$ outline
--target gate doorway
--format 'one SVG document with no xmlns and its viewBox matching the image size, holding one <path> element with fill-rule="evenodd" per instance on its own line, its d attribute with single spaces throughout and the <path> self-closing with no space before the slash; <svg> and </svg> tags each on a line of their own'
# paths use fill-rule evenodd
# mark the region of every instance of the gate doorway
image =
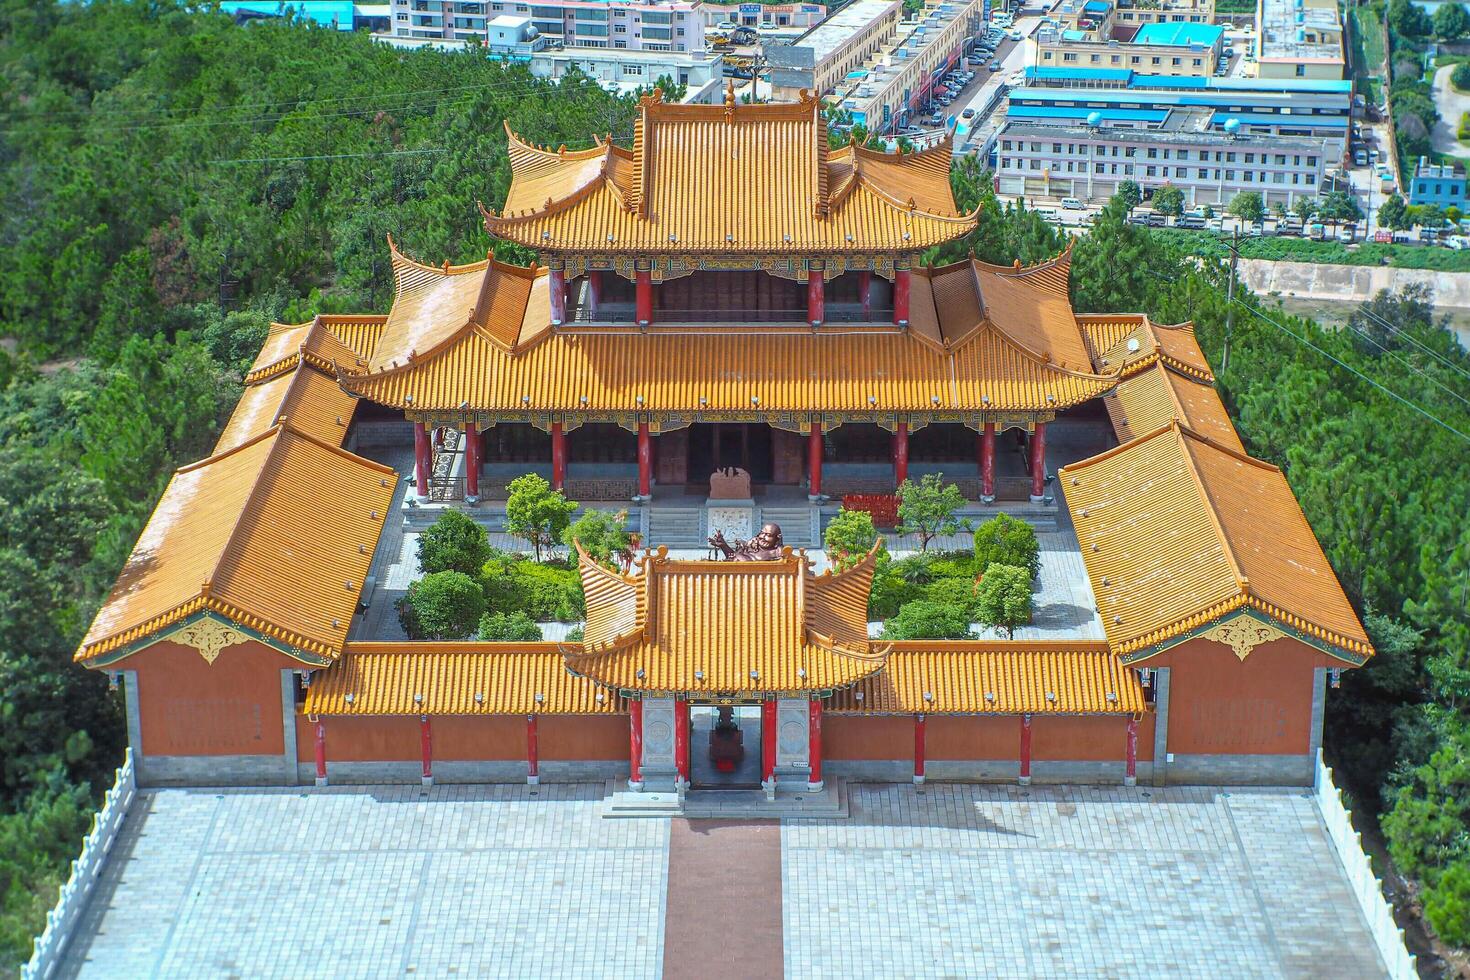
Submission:
<svg viewBox="0 0 1470 980">
<path fill-rule="evenodd" d="M 692 789 L 759 789 L 761 781 L 761 709 L 759 704 L 725 706 L 697 705 L 691 705 L 690 776 Z"/>
<path fill-rule="evenodd" d="M 773 475 L 773 449 L 770 426 L 762 423 L 696 423 L 690 427 L 689 442 L 689 478 L 701 481 L 717 469 L 736 467 L 744 469 L 750 474 L 753 483 L 769 483 Z"/>
</svg>

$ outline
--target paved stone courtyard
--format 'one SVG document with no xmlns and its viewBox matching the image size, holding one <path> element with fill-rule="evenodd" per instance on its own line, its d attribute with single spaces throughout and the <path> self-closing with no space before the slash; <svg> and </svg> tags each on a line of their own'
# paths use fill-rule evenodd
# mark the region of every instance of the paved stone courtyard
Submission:
<svg viewBox="0 0 1470 980">
<path fill-rule="evenodd" d="M 789 821 L 745 846 L 769 848 L 771 887 L 739 889 L 708 878 L 721 836 L 671 851 L 668 819 L 602 819 L 603 786 L 150 790 L 135 804 L 68 955 L 62 975 L 97 977 L 656 977 L 665 972 L 665 917 L 681 919 L 668 935 L 687 935 L 690 909 L 667 909 L 666 895 L 705 896 L 709 908 L 695 911 L 727 945 L 740 945 L 742 918 L 768 922 L 750 939 L 769 944 L 778 930 L 786 976 L 1183 977 L 1372 977 L 1383 973 L 1311 798 L 1305 791 L 931 785 L 852 785 L 848 820 Z M 715 956 L 703 976 L 735 975 Z M 779 902 L 780 919 L 758 915 Z"/>
</svg>

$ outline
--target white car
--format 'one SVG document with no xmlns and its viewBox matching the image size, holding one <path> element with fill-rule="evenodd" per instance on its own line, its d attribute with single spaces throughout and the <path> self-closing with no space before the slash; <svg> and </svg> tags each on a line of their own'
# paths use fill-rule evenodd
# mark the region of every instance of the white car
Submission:
<svg viewBox="0 0 1470 980">
<path fill-rule="evenodd" d="M 1018 30 L 1011 30 L 1007 35 L 1011 41 L 1019 41 L 1023 40 L 1024 35 Z"/>
<path fill-rule="evenodd" d="M 1470 238 L 1462 235 L 1451 236 L 1445 240 L 1446 246 L 1453 250 L 1461 250 L 1470 249 Z"/>
<path fill-rule="evenodd" d="M 738 25 L 732 21 L 722 21 L 715 25 L 716 30 L 723 31 L 732 31 L 738 28 Z"/>
<path fill-rule="evenodd" d="M 1071 197 L 1061 199 L 1060 204 L 1063 209 L 1070 210 L 1082 210 L 1084 206 L 1081 200 Z"/>
</svg>

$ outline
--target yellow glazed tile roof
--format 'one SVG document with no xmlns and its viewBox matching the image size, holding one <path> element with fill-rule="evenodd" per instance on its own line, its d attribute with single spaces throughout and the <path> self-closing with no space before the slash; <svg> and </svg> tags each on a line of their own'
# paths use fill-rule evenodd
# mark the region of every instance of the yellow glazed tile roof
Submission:
<svg viewBox="0 0 1470 980">
<path fill-rule="evenodd" d="M 309 715 L 400 715 L 617 714 L 627 709 L 618 694 L 568 671 L 557 643 L 488 643 L 480 642 L 402 643 L 349 643 L 339 660 L 313 677 L 303 710 Z"/>
<path fill-rule="evenodd" d="M 1026 643 L 993 641 L 906 641 L 893 644 L 883 670 L 833 695 L 829 710 L 841 713 L 882 714 L 1140 714 L 1148 709 L 1137 675 L 1101 642 Z"/>
<path fill-rule="evenodd" d="M 215 447 L 215 455 L 240 445 L 280 423 L 289 423 L 293 429 L 327 443 L 341 446 L 358 400 L 344 392 L 334 377 L 325 374 L 308 364 L 300 364 L 292 370 L 246 386 Z"/>
<path fill-rule="evenodd" d="M 1207 383 L 1188 379 L 1158 361 L 1150 366 L 1133 374 L 1120 383 L 1115 393 L 1104 399 L 1120 442 L 1126 442 L 1176 420 L 1198 433 L 1234 451 L 1244 453 L 1244 447 L 1215 388 Z"/>
<path fill-rule="evenodd" d="M 213 613 L 319 661 L 335 657 L 342 649 L 397 480 L 394 471 L 285 427 L 274 427 L 237 446 L 176 472 L 75 656 L 78 661 L 112 660 L 195 613 Z"/>
<path fill-rule="evenodd" d="M 510 267 L 482 265 L 446 272 L 395 257 L 400 274 L 399 297 L 369 369 L 340 373 L 343 388 L 383 405 L 421 411 L 453 411 L 465 405 L 480 411 L 723 411 L 728 412 L 1060 410 L 1106 393 L 1116 385 L 1117 374 L 1094 374 L 1076 352 L 1083 349 L 1064 297 L 1035 286 L 1036 302 L 991 311 L 1007 320 L 980 325 L 972 313 L 964 341 L 949 350 L 913 331 L 886 326 L 783 329 L 778 326 L 719 328 L 659 327 L 549 332 L 548 278 Z M 975 272 L 965 269 L 943 281 L 960 283 L 954 294 L 974 296 Z M 1012 337 L 1011 318 L 1027 342 Z"/>
<path fill-rule="evenodd" d="M 631 150 L 605 142 L 590 150 L 570 151 L 530 146 L 510 132 L 512 183 L 503 212 L 484 212 L 486 230 L 497 237 L 543 251 L 650 252 L 761 252 L 799 250 L 829 252 L 916 251 L 963 236 L 975 227 L 975 217 L 957 213 L 948 178 L 951 151 L 948 143 L 903 158 L 853 147 L 830 151 L 819 102 L 714 106 L 669 104 L 649 95 L 641 100 Z"/>
<path fill-rule="evenodd" d="M 1233 613 L 1252 608 L 1348 662 L 1359 662 L 1373 652 L 1369 640 L 1280 470 L 1220 445 L 1173 422 L 1118 448 L 1060 470 L 1060 477 L 1109 644 L 1124 655 L 1191 633 Z"/>
<path fill-rule="evenodd" d="M 329 374 L 334 372 L 334 364 L 339 363 L 350 366 L 371 356 L 386 318 L 379 316 L 339 316 L 321 316 L 302 324 L 272 324 L 264 344 L 244 380 L 247 385 L 266 380 L 294 369 L 303 361 Z"/>
<path fill-rule="evenodd" d="M 1215 379 L 1211 368 L 1198 343 L 1191 323 L 1172 325 L 1155 324 L 1147 316 L 1133 317 L 1078 317 L 1077 321 L 1091 350 L 1095 370 L 1112 373 L 1121 372 L 1125 378 L 1155 363 L 1162 363 L 1176 371 L 1194 379 L 1212 383 Z"/>
<path fill-rule="evenodd" d="M 844 572 L 812 576 L 805 555 L 788 551 L 782 559 L 766 562 L 670 561 L 663 548 L 642 557 L 639 572 L 627 576 L 612 572 L 583 556 L 580 567 L 587 601 L 587 638 L 581 647 L 564 647 L 569 669 L 614 689 L 724 695 L 822 690 L 849 685 L 881 668 L 885 648 L 873 648 L 866 634 L 866 603 L 876 554 Z"/>
</svg>

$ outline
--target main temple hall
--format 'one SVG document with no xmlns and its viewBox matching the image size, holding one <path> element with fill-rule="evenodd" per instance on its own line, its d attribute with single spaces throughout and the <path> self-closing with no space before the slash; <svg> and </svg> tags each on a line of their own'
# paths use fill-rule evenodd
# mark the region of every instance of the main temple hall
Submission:
<svg viewBox="0 0 1470 980">
<path fill-rule="evenodd" d="M 464 202 L 466 216 L 534 261 L 454 264 L 387 245 L 396 282 L 391 310 L 273 326 L 212 456 L 177 470 L 75 658 L 122 684 L 138 780 L 147 785 L 608 781 L 622 795 L 752 785 L 776 799 L 821 791 L 830 780 L 1311 784 L 1329 688 L 1374 651 L 1280 470 L 1245 453 L 1190 324 L 1162 325 L 1137 312 L 1079 316 L 1069 301 L 1070 250 L 1038 265 L 925 264 L 922 255 L 974 233 L 978 220 L 955 206 L 948 144 L 905 154 L 831 145 L 819 103 L 682 105 L 642 98 L 629 146 L 599 138 L 591 149 L 537 146 L 508 131 L 512 183 L 501 207 Z M 405 640 L 391 607 L 416 574 L 411 541 L 445 511 L 461 510 L 503 541 L 509 481 L 536 472 L 584 508 L 624 513 L 640 552 L 619 569 L 580 557 L 586 617 L 580 637 L 521 643 Z M 834 571 L 821 550 L 823 531 L 844 505 L 891 499 L 900 484 L 933 473 L 958 487 L 974 521 L 1004 512 L 1033 523 L 1044 546 L 1035 624 L 1010 639 L 884 641 L 867 615 L 877 553 Z M 775 523 L 784 539 L 759 561 L 709 547 L 712 534 L 745 541 Z M 740 737 L 739 765 L 712 766 L 721 727 Z M 890 551 L 916 547 L 890 534 Z"/>
</svg>

